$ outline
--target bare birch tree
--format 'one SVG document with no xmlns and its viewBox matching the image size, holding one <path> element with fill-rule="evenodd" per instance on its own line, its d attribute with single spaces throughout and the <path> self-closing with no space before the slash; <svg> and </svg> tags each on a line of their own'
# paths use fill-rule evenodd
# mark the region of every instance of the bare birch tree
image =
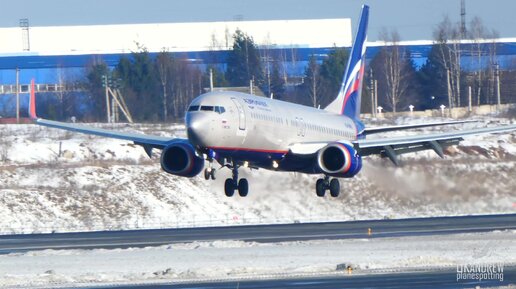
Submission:
<svg viewBox="0 0 516 289">
<path fill-rule="evenodd" d="M 316 60 L 315 56 L 312 55 L 309 60 L 308 66 L 307 66 L 305 74 L 306 76 L 305 80 L 305 84 L 308 88 L 308 94 L 310 98 L 312 104 L 314 108 L 317 108 L 319 103 L 320 85 L 321 82 L 320 69 L 319 65 Z"/>
<path fill-rule="evenodd" d="M 470 21 L 469 33 L 469 37 L 472 41 L 471 50 L 472 59 L 475 61 L 474 66 L 476 67 L 475 76 L 475 83 L 474 87 L 476 94 L 476 102 L 477 106 L 480 105 L 482 90 L 482 86 L 484 78 L 484 75 L 482 67 L 483 51 L 483 43 L 486 36 L 486 31 L 481 19 L 479 17 L 475 17 Z"/>
<path fill-rule="evenodd" d="M 460 29 L 459 24 L 452 24 L 449 17 L 445 16 L 443 20 L 438 25 L 434 31 L 434 39 L 435 43 L 438 47 L 439 55 L 440 55 L 439 60 L 444 69 L 446 74 L 450 76 L 447 78 L 449 90 L 448 94 L 449 100 L 449 108 L 456 106 L 460 106 L 461 90 L 460 82 L 462 73 L 460 61 L 461 57 L 460 44 Z"/>
<path fill-rule="evenodd" d="M 409 84 L 406 80 L 405 82 L 406 76 L 407 56 L 405 50 L 399 46 L 400 37 L 398 32 L 396 30 L 388 31 L 387 29 L 383 29 L 379 38 L 385 42 L 385 46 L 382 48 L 383 58 L 383 75 L 385 78 L 386 89 L 385 93 L 388 103 L 391 107 L 393 112 L 396 112 L 400 101 L 404 96 Z"/>
<path fill-rule="evenodd" d="M 170 69 L 172 62 L 171 56 L 167 50 L 163 49 L 158 55 L 156 59 L 157 68 L 159 77 L 163 92 L 162 102 L 163 116 L 163 121 L 166 123 L 168 115 L 168 93 L 167 89 L 169 77 Z"/>
</svg>

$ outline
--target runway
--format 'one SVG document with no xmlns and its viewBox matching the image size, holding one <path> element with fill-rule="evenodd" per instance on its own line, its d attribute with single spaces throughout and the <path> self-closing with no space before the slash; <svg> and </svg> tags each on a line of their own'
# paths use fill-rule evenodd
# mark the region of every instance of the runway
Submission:
<svg viewBox="0 0 516 289">
<path fill-rule="evenodd" d="M 105 287 L 88 287 L 97 289 L 110 288 L 125 288 L 140 289 L 163 288 L 200 289 L 232 289 L 236 288 L 245 289 L 282 288 L 320 289 L 329 288 L 440 288 L 473 288 L 476 286 L 487 287 L 504 286 L 515 284 L 516 280 L 516 267 L 505 267 L 502 281 L 498 279 L 484 280 L 480 281 L 476 280 L 457 280 L 457 273 L 455 268 L 446 270 L 414 272 L 407 272 L 380 274 L 356 275 L 348 275 L 332 277 L 298 278 L 288 279 L 266 280 L 241 281 L 201 283 L 183 283 L 179 284 L 175 283 L 144 285 L 126 285 L 119 287 L 115 286 Z"/>
<path fill-rule="evenodd" d="M 114 231 L 72 233 L 10 235 L 0 236 L 0 254 L 49 249 L 79 249 L 144 247 L 196 241 L 235 240 L 262 242 L 266 243 L 275 242 L 329 239 L 373 238 L 465 233 L 501 230 L 516 229 L 516 214 L 508 214 L 506 215 L 485 215 L 452 217 L 420 218 L 389 220 L 376 220 L 360 221 L 274 225 L 264 225 L 170 229 Z M 367 233 L 371 228 L 371 235 Z"/>
</svg>

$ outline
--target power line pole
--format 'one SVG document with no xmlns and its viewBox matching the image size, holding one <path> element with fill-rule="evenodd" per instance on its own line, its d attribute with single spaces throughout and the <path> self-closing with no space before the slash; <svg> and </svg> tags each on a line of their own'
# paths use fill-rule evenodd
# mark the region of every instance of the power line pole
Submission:
<svg viewBox="0 0 516 289">
<path fill-rule="evenodd" d="M 213 76 L 213 71 L 210 67 L 209 71 L 210 81 L 210 92 L 213 91 L 214 87 Z"/>
<path fill-rule="evenodd" d="M 452 102 L 452 91 L 450 81 L 450 71 L 451 70 L 447 69 L 447 82 L 448 100 L 448 106 L 451 116 Z"/>
<path fill-rule="evenodd" d="M 374 81 L 374 104 L 375 114 L 375 118 L 377 115 L 377 110 L 379 106 L 378 105 L 378 84 L 376 78 Z"/>
<path fill-rule="evenodd" d="M 20 114 L 19 116 L 20 106 L 19 89 L 19 71 L 20 71 L 18 67 L 16 69 L 16 88 L 15 86 L 16 92 L 16 120 L 19 125 L 20 119 Z"/>
<path fill-rule="evenodd" d="M 374 94 L 374 86 L 373 71 L 374 70 L 370 69 L 370 85 L 371 103 L 371 113 L 374 118 L 375 115 L 375 111 Z"/>
<path fill-rule="evenodd" d="M 499 63 L 495 64 L 495 70 L 497 86 L 497 112 L 501 111 L 500 110 L 501 101 L 500 90 L 500 76 Z"/>
<path fill-rule="evenodd" d="M 472 87 L 470 86 L 468 86 L 468 111 L 471 112 L 472 112 Z"/>
<path fill-rule="evenodd" d="M 109 90 L 108 83 L 108 76 L 106 75 L 102 75 L 103 85 L 105 89 L 106 108 L 107 120 L 108 123 L 112 122 L 111 121 L 111 112 L 110 107 L 111 105 L 109 99 L 109 95 L 108 88 Z"/>
</svg>

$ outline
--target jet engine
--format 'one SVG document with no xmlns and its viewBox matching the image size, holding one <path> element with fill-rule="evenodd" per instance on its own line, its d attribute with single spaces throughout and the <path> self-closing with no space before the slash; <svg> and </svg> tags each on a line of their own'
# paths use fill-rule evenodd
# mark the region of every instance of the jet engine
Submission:
<svg viewBox="0 0 516 289">
<path fill-rule="evenodd" d="M 190 143 L 184 142 L 175 142 L 177 143 L 172 143 L 163 149 L 161 156 L 161 166 L 164 171 L 171 174 L 186 177 L 193 177 L 200 173 L 204 166 L 204 159 L 196 154 L 195 149 Z"/>
<path fill-rule="evenodd" d="M 348 178 L 355 176 L 362 168 L 362 162 L 361 158 L 351 144 L 337 142 L 331 143 L 319 150 L 317 154 L 317 165 L 319 170 L 323 173 L 330 176 Z"/>
</svg>

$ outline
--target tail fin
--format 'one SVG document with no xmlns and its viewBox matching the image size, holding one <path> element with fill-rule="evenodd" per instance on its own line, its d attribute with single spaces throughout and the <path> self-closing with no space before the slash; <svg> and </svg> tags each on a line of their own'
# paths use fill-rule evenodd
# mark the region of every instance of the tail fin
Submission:
<svg viewBox="0 0 516 289">
<path fill-rule="evenodd" d="M 29 117 L 34 120 L 37 119 L 36 111 L 36 107 L 35 88 L 35 83 L 33 78 L 31 81 L 30 93 L 29 106 Z"/>
<path fill-rule="evenodd" d="M 367 38 L 367 30 L 369 14 L 369 6 L 363 5 L 357 32 L 351 51 L 346 70 L 337 98 L 324 109 L 327 111 L 345 115 L 355 120 L 358 120 L 360 115 L 361 97 L 361 86 L 365 65 L 365 55 L 366 47 L 365 43 Z"/>
</svg>

